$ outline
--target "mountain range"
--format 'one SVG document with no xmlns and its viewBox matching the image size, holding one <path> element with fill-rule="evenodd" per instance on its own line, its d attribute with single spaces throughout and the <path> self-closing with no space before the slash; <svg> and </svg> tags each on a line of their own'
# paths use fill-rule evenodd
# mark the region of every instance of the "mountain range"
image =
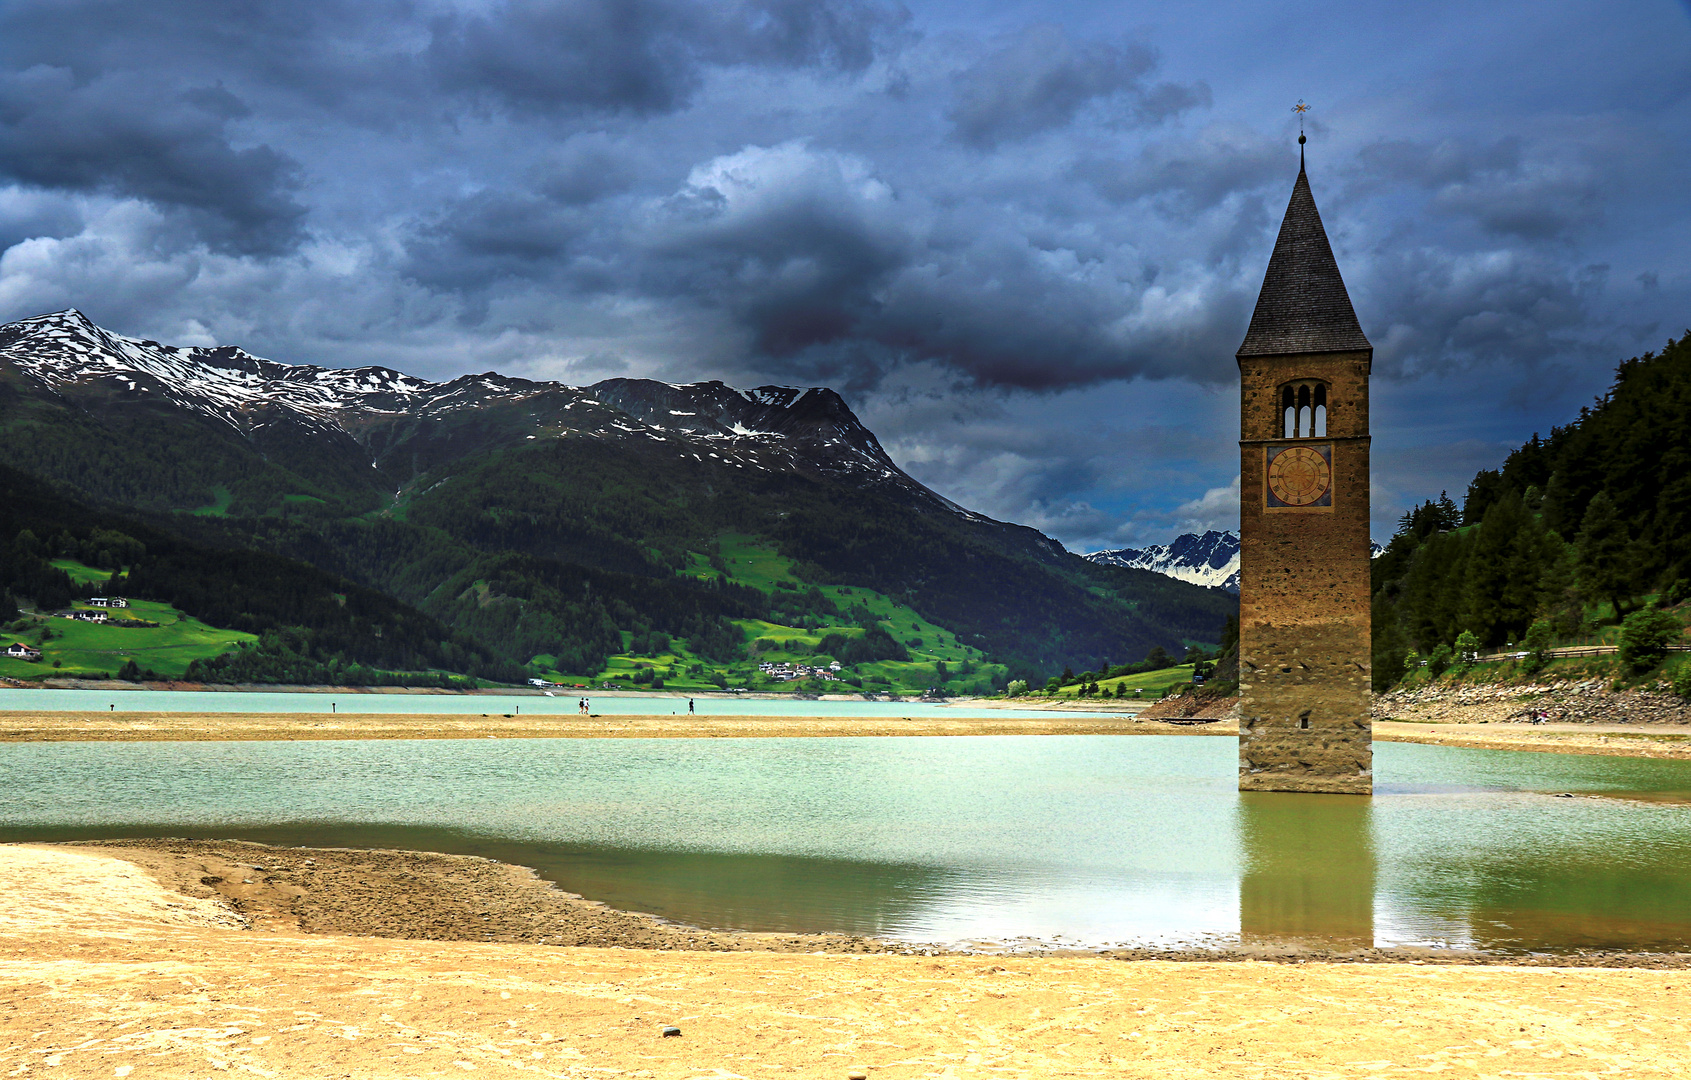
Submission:
<svg viewBox="0 0 1691 1080">
<path fill-rule="evenodd" d="M 755 634 L 816 633 L 831 625 L 892 642 L 896 609 L 949 635 L 954 658 L 996 666 L 995 679 L 1137 658 L 1153 647 L 1215 641 L 1233 598 L 1135 568 L 1086 561 L 1032 528 L 992 520 L 950 502 L 904 473 L 832 389 L 613 379 L 582 387 L 481 373 L 436 383 L 382 367 L 347 369 L 276 363 L 234 347 L 184 348 L 112 334 L 72 309 L 0 326 L 0 419 L 9 465 L 90 506 L 128 513 L 199 546 L 270 551 L 384 593 L 518 664 L 589 673 L 658 632 L 697 645 L 686 656 L 742 663 Z"/>
<path fill-rule="evenodd" d="M 1240 536 L 1235 532 L 1210 530 L 1200 534 L 1184 534 L 1169 544 L 1096 551 L 1083 557 L 1097 564 L 1152 571 L 1186 582 L 1225 590 L 1235 594 L 1239 592 Z"/>
<path fill-rule="evenodd" d="M 1183 534 L 1169 544 L 1097 551 L 1086 554 L 1084 558 L 1097 564 L 1151 571 L 1194 584 L 1225 590 L 1235 595 L 1239 593 L 1240 537 L 1236 532 L 1211 530 L 1200 534 Z M 1378 558 L 1385 549 L 1377 543 L 1371 543 L 1371 558 Z"/>
</svg>

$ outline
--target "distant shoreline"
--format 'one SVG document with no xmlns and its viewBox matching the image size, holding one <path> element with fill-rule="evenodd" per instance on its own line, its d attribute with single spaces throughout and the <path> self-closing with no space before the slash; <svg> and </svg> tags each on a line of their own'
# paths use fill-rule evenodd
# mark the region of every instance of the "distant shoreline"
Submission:
<svg viewBox="0 0 1691 1080">
<path fill-rule="evenodd" d="M 1043 735 L 1233 734 L 1217 726 L 1186 728 L 1119 715 L 1028 718 L 969 717 L 928 714 L 912 717 L 841 717 L 633 715 L 559 715 L 363 713 L 122 712 L 68 711 L 0 711 L 0 742 L 262 741 L 588 738 L 746 738 Z"/>
<path fill-rule="evenodd" d="M 1011 708 L 1072 708 L 1076 705 L 1038 703 L 1031 705 L 1019 699 L 956 697 L 926 702 L 917 695 L 903 694 L 893 699 L 879 693 L 869 697 L 859 692 L 815 695 L 765 690 L 753 690 L 606 689 L 557 686 L 546 688 L 520 686 L 451 690 L 437 687 L 355 686 L 320 684 L 236 684 L 202 683 L 183 680 L 153 680 L 140 683 L 111 679 L 50 678 L 37 685 L 8 682 L 7 689 L 92 690 L 115 692 L 176 692 L 432 696 L 474 697 L 478 696 L 575 697 L 740 700 L 782 700 L 871 701 L 955 705 L 961 704 Z M 1106 706 L 1087 704 L 1085 708 L 1096 709 Z"/>
</svg>

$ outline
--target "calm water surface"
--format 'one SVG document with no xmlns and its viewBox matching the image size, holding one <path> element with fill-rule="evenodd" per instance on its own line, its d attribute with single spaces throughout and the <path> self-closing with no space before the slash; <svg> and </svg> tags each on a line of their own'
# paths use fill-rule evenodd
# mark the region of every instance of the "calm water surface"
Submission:
<svg viewBox="0 0 1691 1080">
<path fill-rule="evenodd" d="M 1088 945 L 1214 943 L 1299 937 L 1350 944 L 1436 943 L 1505 949 L 1684 948 L 1691 937 L 1691 807 L 1673 802 L 1691 791 L 1691 763 L 1393 744 L 1376 745 L 1377 797 L 1237 794 L 1234 741 L 1228 738 L 1049 736 L 1039 737 L 0 744 L 0 841 L 169 835 L 470 852 L 534 866 L 567 889 L 616 905 L 711 927 L 858 932 L 949 943 L 1027 939 Z"/>
<path fill-rule="evenodd" d="M 645 715 L 686 714 L 686 696 L 615 696 L 574 691 L 555 691 L 555 695 L 411 694 L 374 693 L 13 689 L 0 687 L 0 711 L 45 711 L 330 713 L 332 706 L 349 713 L 496 715 L 575 715 L 581 694 L 589 696 L 593 713 L 609 715 Z M 965 717 L 973 715 L 1012 719 L 1078 715 L 1074 711 L 983 709 L 911 701 L 895 702 L 799 700 L 703 694 L 694 698 L 697 715 L 813 716 L 883 718 L 927 716 Z M 1124 715 L 1151 702 L 1124 703 Z"/>
</svg>

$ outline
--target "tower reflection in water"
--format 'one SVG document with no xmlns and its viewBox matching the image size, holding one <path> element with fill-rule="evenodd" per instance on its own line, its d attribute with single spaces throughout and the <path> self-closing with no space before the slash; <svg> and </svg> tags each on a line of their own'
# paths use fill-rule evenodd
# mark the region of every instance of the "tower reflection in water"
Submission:
<svg viewBox="0 0 1691 1080">
<path fill-rule="evenodd" d="M 1244 869 L 1240 886 L 1240 928 L 1242 942 L 1302 942 L 1346 949 L 1374 946 L 1375 856 L 1371 833 L 1371 799 L 1365 796 L 1255 792 L 1242 792 L 1239 798 L 1239 827 Z"/>
</svg>

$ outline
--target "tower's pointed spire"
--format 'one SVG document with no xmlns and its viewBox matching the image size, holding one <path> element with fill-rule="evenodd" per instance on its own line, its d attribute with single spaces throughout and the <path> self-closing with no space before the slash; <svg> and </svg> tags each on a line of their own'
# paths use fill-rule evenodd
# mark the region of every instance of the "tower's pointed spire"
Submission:
<svg viewBox="0 0 1691 1080">
<path fill-rule="evenodd" d="M 1358 322 L 1320 218 L 1303 165 L 1300 144 L 1300 169 L 1246 336 L 1237 353 L 1239 357 L 1365 350 L 1372 348 Z"/>
</svg>

